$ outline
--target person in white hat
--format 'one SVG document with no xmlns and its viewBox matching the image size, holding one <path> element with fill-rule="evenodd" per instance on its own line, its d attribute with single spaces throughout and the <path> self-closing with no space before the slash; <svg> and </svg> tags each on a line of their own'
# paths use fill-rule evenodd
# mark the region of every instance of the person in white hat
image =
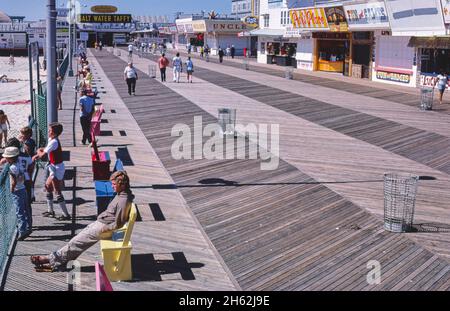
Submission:
<svg viewBox="0 0 450 311">
<path fill-rule="evenodd" d="M 27 195 L 25 184 L 25 173 L 23 167 L 19 164 L 18 160 L 20 153 L 19 149 L 16 147 L 9 147 L 4 150 L 3 156 L 9 164 L 10 188 L 12 195 L 13 203 L 15 207 L 17 219 L 17 223 L 19 235 L 19 241 L 25 240 L 31 233 L 32 229 L 29 224 L 30 224 L 29 220 L 31 216 L 27 207 L 28 200 Z"/>
</svg>

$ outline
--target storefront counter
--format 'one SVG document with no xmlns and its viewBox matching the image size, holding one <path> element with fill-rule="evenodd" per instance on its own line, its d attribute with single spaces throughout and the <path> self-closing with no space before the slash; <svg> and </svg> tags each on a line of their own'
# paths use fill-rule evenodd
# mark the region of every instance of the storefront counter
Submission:
<svg viewBox="0 0 450 311">
<path fill-rule="evenodd" d="M 342 73 L 344 70 L 344 61 L 334 61 L 334 62 L 323 60 L 319 60 L 318 65 L 318 70 L 321 71 L 334 72 L 338 72 Z"/>
<path fill-rule="evenodd" d="M 287 56 L 283 56 L 277 55 L 276 57 L 275 55 L 276 63 L 279 66 L 291 66 L 292 62 L 292 58 Z"/>
<path fill-rule="evenodd" d="M 267 54 L 267 64 L 274 64 L 275 62 L 275 55 L 273 54 Z"/>
</svg>

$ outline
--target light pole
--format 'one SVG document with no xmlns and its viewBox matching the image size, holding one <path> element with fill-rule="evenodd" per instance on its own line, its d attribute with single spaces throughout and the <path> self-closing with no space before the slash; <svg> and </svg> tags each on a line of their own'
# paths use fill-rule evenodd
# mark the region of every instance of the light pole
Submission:
<svg viewBox="0 0 450 311">
<path fill-rule="evenodd" d="M 73 69 L 73 56 L 75 48 L 74 42 L 72 39 L 72 32 L 73 12 L 73 4 L 72 0 L 70 0 L 69 5 L 70 6 L 69 13 L 69 71 L 68 73 L 69 77 L 73 77 L 74 74 Z"/>
<path fill-rule="evenodd" d="M 57 14 L 55 0 L 48 0 L 47 5 L 47 36 L 46 40 L 47 44 L 46 48 L 47 52 L 46 54 L 47 62 L 47 120 L 49 124 L 53 122 L 58 122 L 58 117 L 56 108 L 57 88 L 56 75 L 57 71 L 56 56 L 56 20 Z"/>
</svg>

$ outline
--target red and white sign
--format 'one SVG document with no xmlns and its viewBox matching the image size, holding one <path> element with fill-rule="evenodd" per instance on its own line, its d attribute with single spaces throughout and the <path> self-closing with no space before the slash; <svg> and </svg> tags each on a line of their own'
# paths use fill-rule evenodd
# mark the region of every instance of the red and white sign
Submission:
<svg viewBox="0 0 450 311">
<path fill-rule="evenodd" d="M 420 77 L 420 86 L 430 87 L 434 87 L 436 84 L 438 80 L 437 75 L 429 74 L 421 74 Z M 447 88 L 450 88 L 450 80 L 447 85 Z"/>
</svg>

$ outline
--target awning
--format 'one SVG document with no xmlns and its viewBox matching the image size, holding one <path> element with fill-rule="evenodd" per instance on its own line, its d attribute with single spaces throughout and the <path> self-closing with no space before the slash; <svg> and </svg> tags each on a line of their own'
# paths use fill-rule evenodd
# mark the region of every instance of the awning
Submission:
<svg viewBox="0 0 450 311">
<path fill-rule="evenodd" d="M 428 48 L 445 49 L 450 49 L 450 36 L 448 37 L 412 37 L 409 42 L 408 47 Z"/>
<path fill-rule="evenodd" d="M 275 37 L 279 37 L 284 35 L 284 30 L 282 29 L 270 29 L 267 28 L 263 29 L 256 29 L 249 32 L 249 35 L 252 36 L 260 36 Z"/>
</svg>

